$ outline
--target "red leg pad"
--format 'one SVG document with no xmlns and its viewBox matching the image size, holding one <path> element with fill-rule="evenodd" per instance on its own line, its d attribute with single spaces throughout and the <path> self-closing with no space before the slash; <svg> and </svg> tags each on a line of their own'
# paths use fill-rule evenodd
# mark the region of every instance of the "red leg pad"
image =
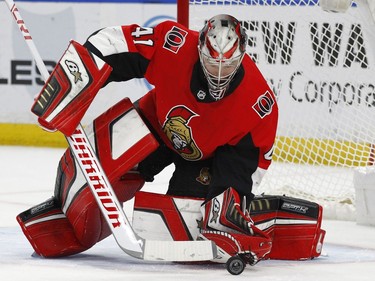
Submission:
<svg viewBox="0 0 375 281">
<path fill-rule="evenodd" d="M 70 255 L 78 253 L 87 249 L 78 240 L 70 223 L 61 210 L 56 204 L 53 199 L 51 199 L 22 213 L 17 216 L 17 220 L 30 243 L 37 254 L 43 257 L 58 257 Z"/>
<path fill-rule="evenodd" d="M 321 229 L 323 207 L 313 202 L 284 196 L 269 196 L 265 195 L 254 199 L 252 203 L 252 207 L 251 212 L 253 220 L 256 226 L 261 228 L 265 232 L 273 238 L 272 243 L 272 249 L 268 257 L 271 259 L 294 260 L 300 260 L 311 259 L 320 256 L 325 236 L 325 231 Z"/>
<path fill-rule="evenodd" d="M 80 243 L 86 247 L 91 247 L 98 242 L 107 237 L 111 234 L 110 230 L 100 210 L 90 189 L 86 186 L 78 195 L 66 212 L 66 216 L 71 223 L 77 238 Z M 143 186 L 144 180 L 136 173 L 130 173 L 125 175 L 119 180 L 113 183 L 112 186 L 120 202 L 125 202 L 132 198 L 137 191 Z"/>
<path fill-rule="evenodd" d="M 27 238 L 37 254 L 43 257 L 59 257 L 71 255 L 83 252 L 111 234 L 106 222 L 103 217 L 89 188 L 85 187 L 77 196 L 70 206 L 65 215 L 56 201 L 52 198 L 18 215 L 17 220 Z M 135 192 L 139 190 L 143 185 L 144 181 L 138 174 L 134 174 L 126 175 L 112 185 L 114 190 L 120 201 L 124 202 L 133 197 Z"/>
</svg>

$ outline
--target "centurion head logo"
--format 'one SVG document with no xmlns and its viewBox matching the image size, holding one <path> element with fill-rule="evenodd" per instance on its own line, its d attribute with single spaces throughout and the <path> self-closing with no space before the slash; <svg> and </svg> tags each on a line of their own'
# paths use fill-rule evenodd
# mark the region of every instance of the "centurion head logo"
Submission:
<svg viewBox="0 0 375 281">
<path fill-rule="evenodd" d="M 82 75 L 77 64 L 74 61 L 66 60 L 65 59 L 65 63 L 68 68 L 70 73 L 73 75 L 74 79 L 74 83 L 77 83 L 79 81 L 83 81 L 81 75 Z"/>
<path fill-rule="evenodd" d="M 181 105 L 172 108 L 167 115 L 163 126 L 163 130 L 166 135 L 171 142 L 174 148 L 184 159 L 192 161 L 200 160 L 202 156 L 202 153 L 195 143 L 191 129 L 188 125 L 190 119 L 194 117 L 199 115 L 195 113 L 186 107 Z"/>
</svg>

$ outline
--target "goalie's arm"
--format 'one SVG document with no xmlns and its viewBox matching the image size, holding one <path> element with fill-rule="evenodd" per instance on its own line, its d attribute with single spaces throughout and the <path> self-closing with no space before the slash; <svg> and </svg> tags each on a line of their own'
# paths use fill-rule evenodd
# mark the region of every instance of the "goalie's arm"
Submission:
<svg viewBox="0 0 375 281">
<path fill-rule="evenodd" d="M 91 43 L 88 40 L 84 45 L 89 51 L 95 54 L 112 67 L 112 71 L 108 78 L 103 86 L 111 82 L 117 82 L 130 80 L 134 78 L 143 78 L 148 65 L 148 61 L 138 53 L 128 53 L 130 52 L 112 54 L 108 56 L 103 56 L 99 50 Z"/>
<path fill-rule="evenodd" d="M 158 28 L 144 28 L 134 24 L 135 25 L 109 27 L 100 30 L 92 34 L 87 40 L 84 45 L 88 50 L 96 55 L 112 67 L 112 71 L 111 74 L 107 80 L 107 83 L 114 81 L 126 81 L 135 78 L 144 78 L 147 68 L 152 57 L 156 46 L 156 40 L 155 32 L 157 32 Z M 140 34 L 142 35 L 142 39 L 140 39 Z"/>
</svg>

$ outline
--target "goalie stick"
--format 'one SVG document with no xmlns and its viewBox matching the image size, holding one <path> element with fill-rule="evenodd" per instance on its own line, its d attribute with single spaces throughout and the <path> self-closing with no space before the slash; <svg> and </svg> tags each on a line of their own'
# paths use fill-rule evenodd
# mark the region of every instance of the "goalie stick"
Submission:
<svg viewBox="0 0 375 281">
<path fill-rule="evenodd" d="M 145 260 L 164 261 L 204 261 L 211 260 L 216 256 L 217 248 L 214 242 L 210 241 L 152 241 L 144 239 L 137 235 L 132 228 L 126 215 L 120 204 L 106 175 L 80 123 L 74 133 L 70 136 L 66 138 L 71 149 L 80 167 L 105 219 L 118 245 L 124 252 L 133 257 Z M 50 77 L 47 69 L 18 10 L 15 4 L 12 0 L 5 0 L 5 1 L 17 24 L 28 46 L 42 76 L 45 82 Z"/>
</svg>

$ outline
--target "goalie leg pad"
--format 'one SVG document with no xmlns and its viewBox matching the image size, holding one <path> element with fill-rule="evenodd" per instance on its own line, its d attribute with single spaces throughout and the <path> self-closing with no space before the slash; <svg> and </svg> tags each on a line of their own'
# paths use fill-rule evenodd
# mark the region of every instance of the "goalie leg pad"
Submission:
<svg viewBox="0 0 375 281">
<path fill-rule="evenodd" d="M 109 236 L 111 232 L 104 217 L 102 215 L 98 205 L 89 187 L 86 185 L 79 193 L 75 195 L 75 198 L 68 208 L 64 207 L 66 210 L 66 216 L 73 228 L 78 241 L 88 249 L 98 242 Z M 112 183 L 112 186 L 120 202 L 126 201 L 133 197 L 135 193 L 143 186 L 144 180 L 136 173 L 130 173 L 116 182 Z"/>
<path fill-rule="evenodd" d="M 255 225 L 273 238 L 272 252 L 268 255 L 270 259 L 294 260 L 302 260 L 311 259 L 320 256 L 325 235 L 325 230 L 321 229 L 322 217 L 322 207 L 314 202 L 285 196 L 262 195 L 255 197 L 251 204 L 251 214 Z"/>
<path fill-rule="evenodd" d="M 25 211 L 17 216 L 17 220 L 20 225 L 23 232 L 38 255 L 44 257 L 60 257 L 75 254 L 83 251 L 87 249 L 78 240 L 70 223 L 54 198 L 52 198 L 30 209 Z"/>
<path fill-rule="evenodd" d="M 174 196 L 147 192 L 137 192 L 135 196 L 133 218 L 133 227 L 136 232 L 141 234 L 142 238 L 153 240 L 167 240 L 182 241 L 195 240 L 199 234 L 199 228 L 202 218 L 200 207 L 203 202 L 203 198 L 198 198 Z"/>
<path fill-rule="evenodd" d="M 74 199 L 64 213 L 62 210 L 59 201 L 54 197 L 30 209 L 23 212 L 17 216 L 17 220 L 21 227 L 23 232 L 38 255 L 49 258 L 66 256 L 76 254 L 84 251 L 90 248 L 98 242 L 110 235 L 111 233 L 105 220 L 101 214 L 100 210 L 88 186 L 86 184 L 78 193 L 74 195 Z M 130 173 L 117 181 L 113 186 L 115 192 L 118 196 L 118 199 L 123 202 L 134 196 L 134 193 L 142 187 L 145 181 L 134 173 Z"/>
<path fill-rule="evenodd" d="M 135 166 L 157 147 L 157 142 L 137 113 L 129 99 L 124 99 L 110 109 L 94 120 L 93 124 L 87 128 L 89 135 L 89 139 L 95 148 L 104 170 L 120 202 L 124 202 L 132 198 L 137 191 L 143 186 L 144 181 L 136 170 L 130 170 Z M 97 242 L 111 234 L 103 218 L 89 187 L 88 187 L 84 176 L 73 157 L 71 151 L 68 149 L 60 161 L 59 166 L 55 190 L 55 196 L 61 203 L 62 209 L 73 228 L 80 243 L 86 247 L 90 247 Z"/>
<path fill-rule="evenodd" d="M 67 176 L 65 181 L 56 181 L 59 182 L 64 183 L 64 185 L 56 187 L 56 196 L 59 196 L 62 203 L 62 209 L 73 228 L 78 241 L 87 248 L 93 246 L 94 244 L 110 235 L 110 231 L 105 220 L 102 215 L 97 203 L 80 170 L 78 174 L 69 181 Z M 116 179 L 112 180 L 111 184 L 119 201 L 124 202 L 132 198 L 137 191 L 144 185 L 144 181 L 136 171 L 131 171 Z M 65 169 L 78 171 L 76 167 L 72 168 L 75 164 L 72 158 L 70 165 L 64 161 L 62 162 L 66 165 Z M 65 159 L 69 159 L 70 150 L 68 151 Z M 64 172 L 64 168 L 59 170 Z M 64 175 L 59 177 L 64 179 Z"/>
<path fill-rule="evenodd" d="M 48 249 L 50 243 L 55 243 L 55 249 L 51 252 L 47 249 L 38 247 L 37 253 L 43 256 L 60 256 L 84 251 L 109 235 L 110 231 L 91 192 L 81 171 L 73 157 L 72 152 L 68 148 L 60 160 L 57 174 L 54 199 L 58 202 L 60 215 L 65 215 L 64 220 L 50 220 L 42 225 L 37 225 L 30 235 L 30 228 L 25 228 L 23 220 L 19 221 L 32 245 L 41 245 L 45 244 Z M 93 145 L 111 184 L 120 202 L 124 202 L 132 198 L 137 191 L 143 186 L 144 181 L 137 171 L 129 169 L 135 166 L 157 147 L 158 143 L 144 124 L 128 99 L 125 99 L 94 120 L 94 124 L 86 128 L 93 133 L 88 138 Z M 72 235 L 70 239 L 55 240 L 55 231 L 54 227 L 59 228 L 64 228 L 64 232 Z M 68 252 L 64 249 L 74 249 Z M 38 232 L 44 233 L 39 236 Z"/>
<path fill-rule="evenodd" d="M 71 41 L 67 49 L 53 71 L 33 104 L 31 111 L 38 116 L 39 123 L 48 130 L 59 130 L 65 135 L 69 136 L 74 132 L 91 103 L 99 90 L 104 84 L 109 76 L 112 68 L 77 42 Z"/>
</svg>

